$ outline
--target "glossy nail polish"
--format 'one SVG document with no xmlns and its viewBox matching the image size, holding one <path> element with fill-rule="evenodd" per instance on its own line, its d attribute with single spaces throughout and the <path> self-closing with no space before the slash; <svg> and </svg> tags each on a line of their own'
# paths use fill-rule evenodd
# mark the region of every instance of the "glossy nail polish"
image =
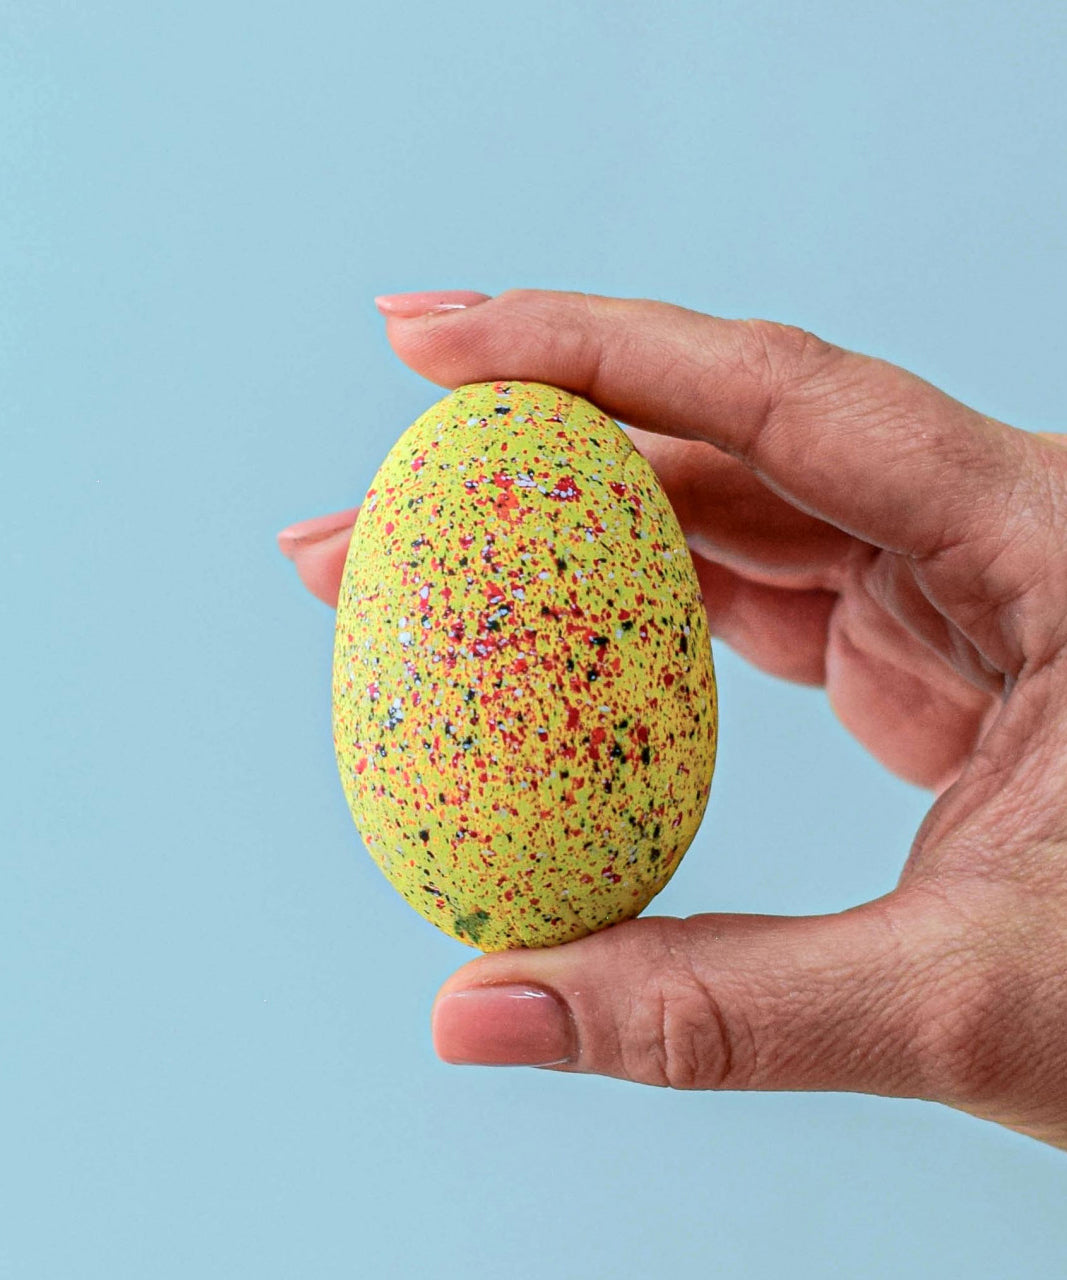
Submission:
<svg viewBox="0 0 1067 1280">
<path fill-rule="evenodd" d="M 455 1064 L 553 1066 L 573 1061 L 577 1055 L 577 1038 L 570 1011 L 555 993 L 539 987 L 517 984 L 471 988 L 449 993 L 439 998 L 433 1012 L 433 1031 L 435 1050 L 443 1060 Z"/>
<path fill-rule="evenodd" d="M 489 300 L 489 295 L 473 291 L 453 290 L 408 293 L 378 296 L 374 300 L 379 311 L 388 318 L 407 319 L 453 311 L 465 310 Z"/>
</svg>

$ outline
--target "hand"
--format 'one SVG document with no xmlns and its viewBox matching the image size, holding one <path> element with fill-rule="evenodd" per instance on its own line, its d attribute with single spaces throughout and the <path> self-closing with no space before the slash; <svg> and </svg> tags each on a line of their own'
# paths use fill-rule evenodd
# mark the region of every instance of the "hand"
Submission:
<svg viewBox="0 0 1067 1280">
<path fill-rule="evenodd" d="M 501 295 L 409 295 L 381 300 L 393 349 L 416 371 L 446 387 L 499 378 L 540 380 L 574 390 L 625 424 L 658 472 L 688 535 L 713 632 L 759 667 L 787 679 L 823 685 L 839 718 L 893 773 L 938 792 L 892 894 L 836 915 L 802 918 L 720 915 L 635 920 L 559 948 L 491 954 L 466 965 L 445 984 L 434 1008 L 435 1044 L 449 1061 L 537 1064 L 683 1088 L 848 1090 L 937 1100 L 1067 1148 L 1067 450 L 985 417 L 897 367 L 828 345 L 806 332 L 765 322 L 729 322 L 661 303 L 515 290 Z M 286 530 L 279 541 L 315 594 L 335 604 L 354 511 Z"/>
</svg>

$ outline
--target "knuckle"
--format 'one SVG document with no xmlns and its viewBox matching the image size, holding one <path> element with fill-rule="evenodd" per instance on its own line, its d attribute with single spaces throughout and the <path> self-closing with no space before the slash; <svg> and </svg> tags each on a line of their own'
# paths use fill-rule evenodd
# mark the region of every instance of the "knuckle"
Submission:
<svg viewBox="0 0 1067 1280">
<path fill-rule="evenodd" d="M 839 349 L 802 327 L 760 319 L 740 321 L 738 352 L 739 359 L 746 371 L 762 378 L 770 389 L 776 390 L 810 378 L 839 353 Z"/>
<path fill-rule="evenodd" d="M 635 996 L 618 1030 L 621 1054 L 627 1076 L 639 1082 L 680 1090 L 745 1088 L 744 1055 L 738 1051 L 739 1036 L 707 984 L 685 960 L 682 948 L 667 943 L 665 961 L 656 967 L 655 976 Z"/>
<path fill-rule="evenodd" d="M 599 324 L 597 309 L 602 300 L 593 295 L 577 292 L 562 293 L 514 288 L 501 295 L 499 299 L 508 301 L 510 310 L 521 323 L 524 343 L 538 352 L 553 372 L 552 377 L 564 385 L 575 384 L 595 400 L 601 387 L 607 355 L 603 327 Z"/>
</svg>

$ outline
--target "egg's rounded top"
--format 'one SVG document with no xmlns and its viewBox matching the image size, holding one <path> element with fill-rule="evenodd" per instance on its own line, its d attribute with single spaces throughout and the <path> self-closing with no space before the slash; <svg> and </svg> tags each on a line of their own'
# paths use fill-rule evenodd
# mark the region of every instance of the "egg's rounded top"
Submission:
<svg viewBox="0 0 1067 1280">
<path fill-rule="evenodd" d="M 716 745 L 716 694 L 706 622 L 693 564 L 673 511 L 651 468 L 615 423 L 583 398 L 543 383 L 498 381 L 460 387 L 423 414 L 394 445 L 365 498 L 354 530 L 341 586 L 334 660 L 334 732 L 341 777 L 356 822 L 373 857 L 411 904 L 449 933 L 483 949 L 555 944 L 636 914 L 668 880 L 698 827 L 707 799 Z"/>
</svg>

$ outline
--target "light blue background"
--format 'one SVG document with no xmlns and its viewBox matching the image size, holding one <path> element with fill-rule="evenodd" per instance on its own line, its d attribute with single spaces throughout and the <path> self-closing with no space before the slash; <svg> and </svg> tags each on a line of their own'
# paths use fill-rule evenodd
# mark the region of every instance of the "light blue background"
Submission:
<svg viewBox="0 0 1067 1280">
<path fill-rule="evenodd" d="M 728 315 L 776 317 L 906 364 L 987 412 L 1035 429 L 1067 426 L 1064 298 L 1067 294 L 1067 10 L 1061 3 L 627 2 L 283 3 L 0 3 L 0 555 L 3 559 L 0 1048 L 0 1275 L 18 1280 L 347 1277 L 1059 1277 L 1067 1270 L 1067 1158 L 1018 1136 L 926 1104 L 842 1096 L 675 1095 L 592 1078 L 444 1067 L 432 1056 L 426 1024 L 436 985 L 471 954 L 415 917 L 360 849 L 334 769 L 329 721 L 330 611 L 306 595 L 272 541 L 281 525 L 357 502 L 395 435 L 440 394 L 391 357 L 370 296 L 410 288 L 544 286 L 663 298 Z M 819 692 L 779 686 L 720 649 L 722 759 L 704 831 L 658 907 L 791 912 L 833 911 L 889 889 L 924 809 L 925 795 L 887 777 L 837 727 Z"/>
</svg>

